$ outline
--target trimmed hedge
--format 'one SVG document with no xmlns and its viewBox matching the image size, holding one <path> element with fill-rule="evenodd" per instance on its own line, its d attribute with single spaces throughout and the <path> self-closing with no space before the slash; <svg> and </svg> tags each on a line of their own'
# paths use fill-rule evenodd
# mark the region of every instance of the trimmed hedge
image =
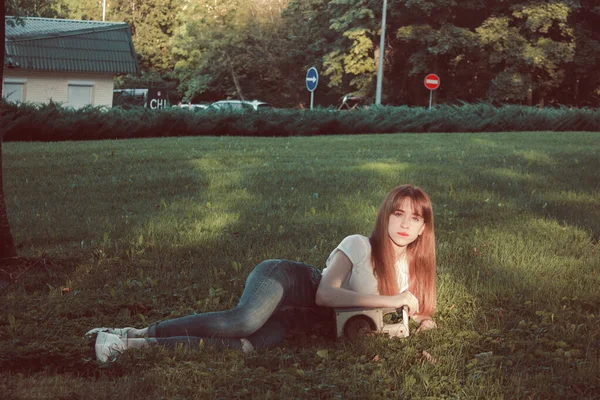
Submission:
<svg viewBox="0 0 600 400">
<path fill-rule="evenodd" d="M 413 133 L 440 132 L 559 131 L 600 131 L 600 112 L 595 109 L 544 108 L 509 105 L 497 107 L 485 103 L 453 105 L 439 105 L 430 111 L 419 107 L 376 107 L 346 111 L 338 111 L 333 109 L 297 110 L 280 109 L 255 112 L 192 111 L 176 108 L 157 110 L 134 108 L 127 110 L 117 107 L 112 108 L 90 107 L 78 110 L 64 108 L 55 103 L 40 105 L 26 104 L 16 105 L 3 102 L 0 106 L 0 134 L 5 133 L 4 141 L 51 141 L 117 139 L 174 136 L 290 136 L 408 132 Z"/>
</svg>

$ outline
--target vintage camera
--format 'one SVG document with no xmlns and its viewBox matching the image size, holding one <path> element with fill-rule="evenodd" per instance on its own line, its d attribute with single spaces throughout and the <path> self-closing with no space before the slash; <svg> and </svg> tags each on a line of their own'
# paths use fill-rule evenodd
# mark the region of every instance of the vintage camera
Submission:
<svg viewBox="0 0 600 400">
<path fill-rule="evenodd" d="M 383 333 L 387 334 L 391 337 L 397 337 L 404 338 L 409 336 L 409 320 L 407 308 L 404 307 L 400 309 L 390 308 L 335 308 L 336 325 L 338 338 L 344 336 L 351 340 L 372 333 Z M 399 318 L 401 314 L 401 321 L 397 322 Z M 392 321 L 390 323 L 383 321 Z"/>
</svg>

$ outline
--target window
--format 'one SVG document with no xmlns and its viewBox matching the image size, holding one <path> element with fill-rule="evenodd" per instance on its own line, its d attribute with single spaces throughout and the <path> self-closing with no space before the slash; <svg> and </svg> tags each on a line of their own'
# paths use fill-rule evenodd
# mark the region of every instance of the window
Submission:
<svg viewBox="0 0 600 400">
<path fill-rule="evenodd" d="M 92 85 L 74 84 L 69 83 L 68 88 L 68 100 L 67 105 L 76 109 L 78 109 L 86 106 L 92 104 Z"/>
<path fill-rule="evenodd" d="M 5 82 L 3 88 L 2 97 L 6 99 L 6 101 L 11 102 L 19 102 L 19 103 L 23 101 L 23 91 L 24 83 L 15 83 Z"/>
<path fill-rule="evenodd" d="M 270 109 L 274 108 L 273 105 L 272 105 L 268 103 L 261 103 L 257 104 L 257 109 Z"/>
</svg>

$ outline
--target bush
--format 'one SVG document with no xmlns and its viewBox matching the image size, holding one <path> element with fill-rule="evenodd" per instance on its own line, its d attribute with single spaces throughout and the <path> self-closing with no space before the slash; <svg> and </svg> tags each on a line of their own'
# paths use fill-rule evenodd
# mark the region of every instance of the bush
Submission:
<svg viewBox="0 0 600 400">
<path fill-rule="evenodd" d="M 3 102 L 0 106 L 0 125 L 5 141 L 51 141 L 117 139 L 172 136 L 294 136 L 410 132 L 414 133 L 437 132 L 559 131 L 600 131 L 600 115 L 596 109 L 539 108 L 509 105 L 497 107 L 485 103 L 453 105 L 439 105 L 430 111 L 420 107 L 391 107 L 373 106 L 369 108 L 346 111 L 317 107 L 314 111 L 285 109 L 254 112 L 231 112 L 204 110 L 197 112 L 175 108 L 156 110 L 141 107 L 123 108 L 88 107 L 77 110 L 63 107 L 58 103 L 16 105 Z"/>
</svg>

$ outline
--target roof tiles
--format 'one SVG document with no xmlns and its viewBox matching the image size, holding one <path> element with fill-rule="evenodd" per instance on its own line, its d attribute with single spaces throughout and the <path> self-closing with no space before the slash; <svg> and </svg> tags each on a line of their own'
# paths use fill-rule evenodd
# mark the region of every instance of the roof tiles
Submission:
<svg viewBox="0 0 600 400">
<path fill-rule="evenodd" d="M 128 23 L 124 23 L 51 19 L 45 18 L 20 18 L 24 25 L 15 21 L 15 17 L 6 17 L 5 67 L 12 68 L 20 68 L 28 70 L 39 70 L 68 72 L 93 72 L 119 74 L 126 73 L 136 73 L 139 69 Z"/>
</svg>

